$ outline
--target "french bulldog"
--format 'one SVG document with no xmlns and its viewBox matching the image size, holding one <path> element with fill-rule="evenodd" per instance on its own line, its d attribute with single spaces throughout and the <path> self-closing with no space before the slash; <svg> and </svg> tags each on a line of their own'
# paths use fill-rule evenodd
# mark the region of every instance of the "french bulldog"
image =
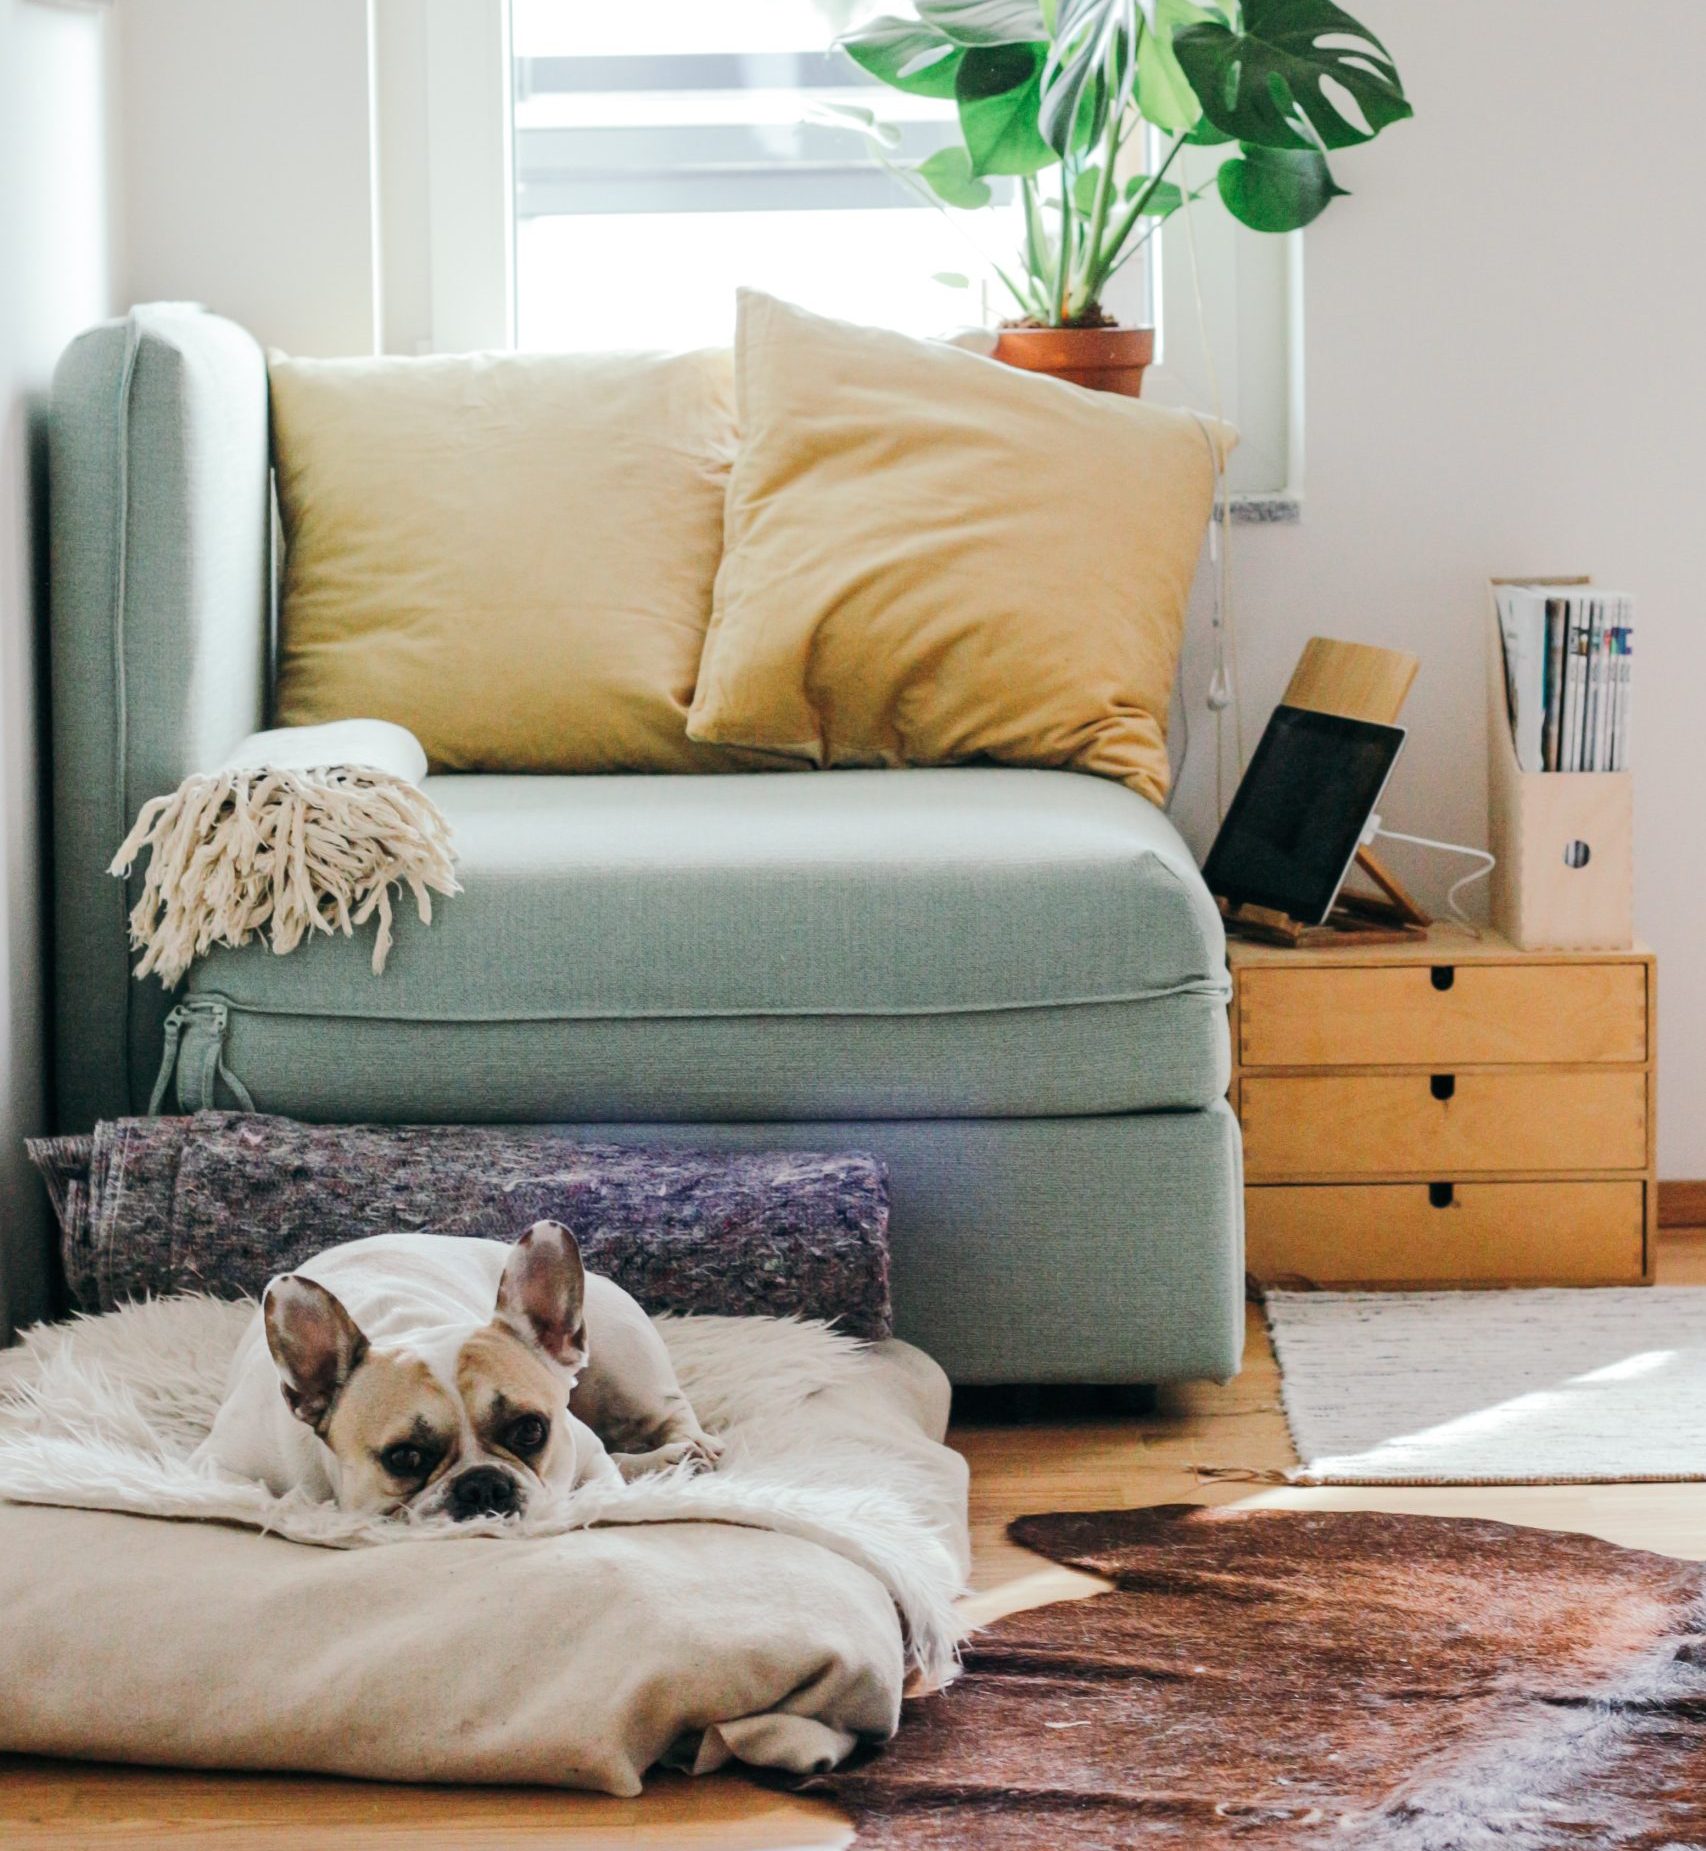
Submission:
<svg viewBox="0 0 1706 1851">
<path fill-rule="evenodd" d="M 515 1243 L 421 1234 L 382 1235 L 342 1244 L 270 1282 L 233 1358 L 223 1403 L 197 1458 L 285 1495 L 295 1487 L 356 1513 L 468 1519 L 522 1514 L 537 1496 L 603 1477 L 631 1477 L 686 1461 L 714 1466 L 722 1448 L 696 1420 L 657 1331 L 635 1300 L 611 1280 L 585 1271 L 574 1237 L 557 1222 L 540 1221 Z"/>
</svg>

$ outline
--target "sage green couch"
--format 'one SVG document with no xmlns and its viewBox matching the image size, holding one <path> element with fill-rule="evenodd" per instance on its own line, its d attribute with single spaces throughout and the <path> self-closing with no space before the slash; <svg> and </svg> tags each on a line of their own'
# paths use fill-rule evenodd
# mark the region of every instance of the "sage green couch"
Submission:
<svg viewBox="0 0 1706 1851">
<path fill-rule="evenodd" d="M 148 1108 L 171 1018 L 168 1110 L 235 1104 L 323 1121 L 535 1122 L 606 1140 L 716 1147 L 865 1147 L 889 1165 L 898 1328 L 964 1382 L 1145 1382 L 1234 1372 L 1243 1335 L 1241 1185 L 1237 1128 L 1227 1108 L 1227 984 L 1220 921 L 1185 846 L 1160 810 L 1119 785 L 1070 773 L 989 768 L 678 777 L 434 777 L 428 787 L 454 826 L 465 890 L 425 929 L 405 917 L 386 973 L 373 976 L 366 942 L 321 939 L 282 959 L 260 946 L 209 956 L 173 998 L 128 977 L 125 885 L 104 870 L 139 806 L 268 721 L 272 591 L 267 385 L 262 353 L 243 330 L 205 313 L 163 306 L 93 330 L 71 346 L 57 373 L 51 427 L 56 1093 L 62 1130 Z"/>
</svg>

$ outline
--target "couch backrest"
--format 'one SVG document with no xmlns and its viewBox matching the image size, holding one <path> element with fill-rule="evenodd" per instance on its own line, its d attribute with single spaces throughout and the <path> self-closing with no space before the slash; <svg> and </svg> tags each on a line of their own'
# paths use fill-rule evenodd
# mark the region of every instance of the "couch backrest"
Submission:
<svg viewBox="0 0 1706 1851">
<path fill-rule="evenodd" d="M 168 999 L 129 977 L 127 914 L 135 895 L 106 868 L 141 804 L 217 758 L 265 721 L 270 599 L 267 377 L 262 352 L 245 330 L 189 305 L 149 306 L 83 334 L 66 352 L 55 375 L 50 425 L 51 614 L 56 1095 L 59 1127 L 69 1132 L 146 1104 Z"/>
</svg>

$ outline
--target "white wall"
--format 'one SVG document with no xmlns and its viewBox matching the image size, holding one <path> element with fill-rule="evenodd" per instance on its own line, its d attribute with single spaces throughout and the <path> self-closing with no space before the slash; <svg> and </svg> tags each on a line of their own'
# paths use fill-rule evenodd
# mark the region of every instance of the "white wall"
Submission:
<svg viewBox="0 0 1706 1851">
<path fill-rule="evenodd" d="M 123 280 L 127 300 L 197 300 L 250 328 L 262 342 L 312 356 L 371 351 L 378 318 L 368 93 L 367 8 L 357 0 L 124 0 L 121 9 L 123 219 L 127 257 Z"/>
<path fill-rule="evenodd" d="M 1706 240 L 1688 178 L 1697 164 L 1696 72 L 1706 57 L 1706 11 L 1697 0 L 1650 0 L 1610 10 L 1599 0 L 1353 1 L 1400 61 L 1418 117 L 1337 163 L 1354 197 L 1340 201 L 1306 237 L 1306 506 L 1299 528 L 1238 531 L 1236 589 L 1247 733 L 1252 742 L 1307 636 L 1320 632 L 1413 648 L 1424 664 L 1406 716 L 1412 737 L 1386 811 L 1394 828 L 1484 841 L 1483 580 L 1491 572 L 1585 571 L 1639 594 L 1638 919 L 1661 958 L 1661 1165 L 1666 1175 L 1706 1177 L 1706 960 L 1696 956 L 1694 922 L 1706 914 L 1706 878 L 1692 785 L 1706 770 L 1695 711 L 1706 653 L 1693 600 L 1706 575 L 1696 507 L 1706 483 L 1699 332 L 1706 293 Z M 361 351 L 370 346 L 375 304 L 366 35 L 353 0 L 145 0 L 125 16 L 126 202 L 130 225 L 129 295 L 198 295 L 296 352 Z M 1197 741 L 1177 812 L 1200 845 L 1212 824 L 1212 759 L 1200 643 L 1188 663 Z M 421 277 L 401 274 L 382 323 L 392 348 L 412 347 Z M 1424 895 L 1439 900 L 1442 868 L 1411 853 L 1404 860 Z M 406 160 L 419 123 L 391 124 L 381 158 Z"/>
<path fill-rule="evenodd" d="M 1706 766 L 1703 498 L 1706 493 L 1706 221 L 1691 183 L 1700 117 L 1696 77 L 1706 53 L 1706 9 L 1696 0 L 1651 0 L 1608 10 L 1594 0 L 1502 0 L 1469 8 L 1424 0 L 1350 0 L 1399 61 L 1417 117 L 1335 164 L 1355 197 L 1339 201 L 1306 237 L 1306 484 L 1300 527 L 1238 534 L 1238 629 L 1252 742 L 1308 635 L 1320 632 L 1413 649 L 1423 666 L 1405 716 L 1411 735 L 1385 811 L 1393 828 L 1481 843 L 1485 838 L 1484 579 L 1491 573 L 1582 572 L 1638 594 L 1637 921 L 1660 961 L 1660 1168 L 1669 1177 L 1706 1177 L 1706 970 L 1697 924 L 1706 914 L 1706 837 L 1697 808 Z M 1203 751 L 1181 808 L 1200 838 L 1211 754 Z M 1442 863 L 1394 849 L 1427 897 L 1440 898 Z"/>
<path fill-rule="evenodd" d="M 43 394 L 59 350 L 80 327 L 109 313 L 107 204 L 106 21 L 96 14 L 59 10 L 24 0 L 0 0 L 0 1340 L 47 1309 L 46 1212 L 41 1187 L 23 1158 L 21 1139 L 45 1129 L 46 1061 L 42 978 L 41 751 L 38 710 L 42 573 L 40 414 Z"/>
</svg>

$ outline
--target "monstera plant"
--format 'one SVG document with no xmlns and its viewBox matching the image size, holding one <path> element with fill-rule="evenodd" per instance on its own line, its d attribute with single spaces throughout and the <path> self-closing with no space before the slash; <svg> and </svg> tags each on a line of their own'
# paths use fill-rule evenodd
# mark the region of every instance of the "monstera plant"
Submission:
<svg viewBox="0 0 1706 1851">
<path fill-rule="evenodd" d="M 1341 193 L 1328 159 L 1413 113 L 1390 55 L 1372 32 L 1328 0 L 917 0 L 915 18 L 881 17 L 838 41 L 863 71 L 902 92 L 954 101 L 959 139 L 903 172 L 946 208 L 972 210 L 992 203 L 994 179 L 1015 181 L 1023 212 L 1023 238 L 1015 261 L 996 270 L 1017 305 L 1012 327 L 1104 335 L 1113 325 L 1102 304 L 1107 286 L 1169 216 L 1192 203 L 1176 176 L 1186 147 L 1224 149 L 1212 182 L 1232 216 L 1259 232 L 1282 233 L 1308 225 Z M 1109 342 L 1057 340 L 1038 345 L 1091 363 Z M 1070 364 L 1044 362 L 1044 370 L 1074 374 Z M 881 140 L 884 127 L 872 117 L 865 126 Z M 1112 378 L 1086 381 L 1132 390 Z"/>
</svg>

